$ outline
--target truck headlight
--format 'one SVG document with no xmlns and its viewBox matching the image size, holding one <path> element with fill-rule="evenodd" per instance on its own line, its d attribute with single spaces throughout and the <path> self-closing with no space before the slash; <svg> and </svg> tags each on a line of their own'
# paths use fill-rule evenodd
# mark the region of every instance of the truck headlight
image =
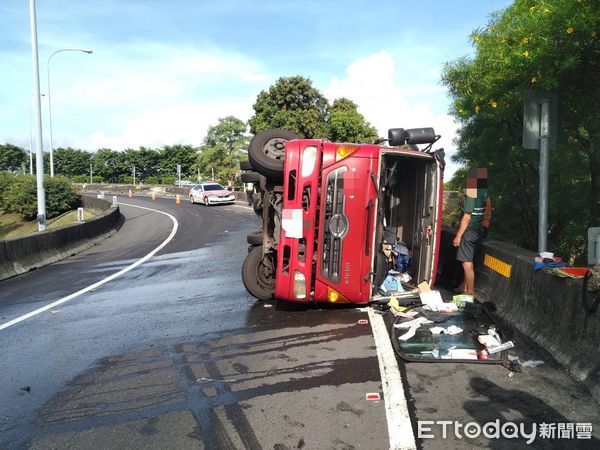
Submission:
<svg viewBox="0 0 600 450">
<path fill-rule="evenodd" d="M 305 276 L 301 272 L 295 271 L 294 274 L 293 290 L 293 294 L 295 298 L 301 299 L 306 297 L 306 287 Z"/>
<path fill-rule="evenodd" d="M 317 146 L 306 146 L 303 150 L 302 159 L 301 176 L 304 177 L 310 175 L 314 169 L 316 161 L 317 153 Z"/>
</svg>

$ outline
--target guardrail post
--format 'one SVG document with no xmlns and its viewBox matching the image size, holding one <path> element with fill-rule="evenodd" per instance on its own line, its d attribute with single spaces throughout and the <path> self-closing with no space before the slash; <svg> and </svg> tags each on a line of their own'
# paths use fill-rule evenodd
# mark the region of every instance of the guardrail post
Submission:
<svg viewBox="0 0 600 450">
<path fill-rule="evenodd" d="M 83 222 L 84 220 L 84 208 L 80 207 L 77 210 L 77 221 L 79 222 Z"/>
</svg>

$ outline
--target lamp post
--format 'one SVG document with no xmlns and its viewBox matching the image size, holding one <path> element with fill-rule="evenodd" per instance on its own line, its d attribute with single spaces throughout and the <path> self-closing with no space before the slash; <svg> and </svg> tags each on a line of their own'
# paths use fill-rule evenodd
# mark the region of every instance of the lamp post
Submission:
<svg viewBox="0 0 600 450">
<path fill-rule="evenodd" d="M 33 174 L 33 147 L 32 126 L 32 116 L 31 112 L 32 100 L 34 96 L 32 93 L 29 99 L 29 135 L 30 149 L 29 153 L 30 167 L 30 174 Z M 45 96 L 45 94 L 40 94 L 41 97 Z"/>
<path fill-rule="evenodd" d="M 36 175 L 37 197 L 37 207 L 38 212 L 37 217 L 38 231 L 44 231 L 46 228 L 46 208 L 45 193 L 43 183 L 44 170 L 43 163 L 42 131 L 40 94 L 38 49 L 36 7 L 35 0 L 29 0 L 30 24 L 30 28 L 32 55 L 32 68 L 34 85 L 35 109 L 36 141 L 35 139 L 36 151 Z"/>
<path fill-rule="evenodd" d="M 50 135 L 49 133 L 50 155 L 50 176 L 53 177 L 54 176 L 53 153 L 53 143 L 52 122 L 51 105 L 50 82 L 50 62 L 52 57 L 58 53 L 68 51 L 73 51 L 82 52 L 90 54 L 94 51 L 90 49 L 80 49 L 66 48 L 54 51 L 48 58 L 47 63 L 47 79 L 48 101 L 49 123 L 49 127 Z"/>
</svg>

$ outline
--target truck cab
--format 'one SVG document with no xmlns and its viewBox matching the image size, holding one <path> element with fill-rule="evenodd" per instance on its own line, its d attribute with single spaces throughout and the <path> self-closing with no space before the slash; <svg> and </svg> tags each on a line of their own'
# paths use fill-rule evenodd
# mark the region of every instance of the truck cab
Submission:
<svg viewBox="0 0 600 450">
<path fill-rule="evenodd" d="M 277 299 L 296 302 L 368 303 L 377 295 L 390 269 L 398 272 L 398 257 L 402 259 L 401 271 L 406 273 L 409 286 L 425 281 L 434 284 L 441 229 L 443 150 L 431 151 L 432 145 L 439 138 L 431 128 L 410 129 L 391 129 L 387 143 L 365 144 L 334 143 L 326 140 L 302 139 L 282 130 L 271 130 L 257 134 L 249 145 L 249 164 L 259 174 L 260 196 L 257 210 L 262 217 L 261 237 L 250 250 L 242 268 L 242 279 L 248 291 L 259 299 Z M 243 178 L 257 179 L 256 173 L 243 173 Z"/>
</svg>

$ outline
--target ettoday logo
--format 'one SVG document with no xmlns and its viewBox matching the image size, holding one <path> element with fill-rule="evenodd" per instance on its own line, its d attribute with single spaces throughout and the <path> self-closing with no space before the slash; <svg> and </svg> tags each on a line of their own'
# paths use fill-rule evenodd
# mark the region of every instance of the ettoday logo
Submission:
<svg viewBox="0 0 600 450">
<path fill-rule="evenodd" d="M 592 439 L 592 423 L 535 423 L 529 424 L 509 422 L 501 423 L 499 419 L 481 425 L 475 422 L 462 423 L 454 421 L 418 421 L 417 438 L 422 439 L 447 438 L 450 433 L 454 433 L 455 438 L 461 439 L 465 438 L 472 439 L 478 438 L 482 435 L 489 439 L 524 439 L 528 445 L 538 439 Z"/>
</svg>

